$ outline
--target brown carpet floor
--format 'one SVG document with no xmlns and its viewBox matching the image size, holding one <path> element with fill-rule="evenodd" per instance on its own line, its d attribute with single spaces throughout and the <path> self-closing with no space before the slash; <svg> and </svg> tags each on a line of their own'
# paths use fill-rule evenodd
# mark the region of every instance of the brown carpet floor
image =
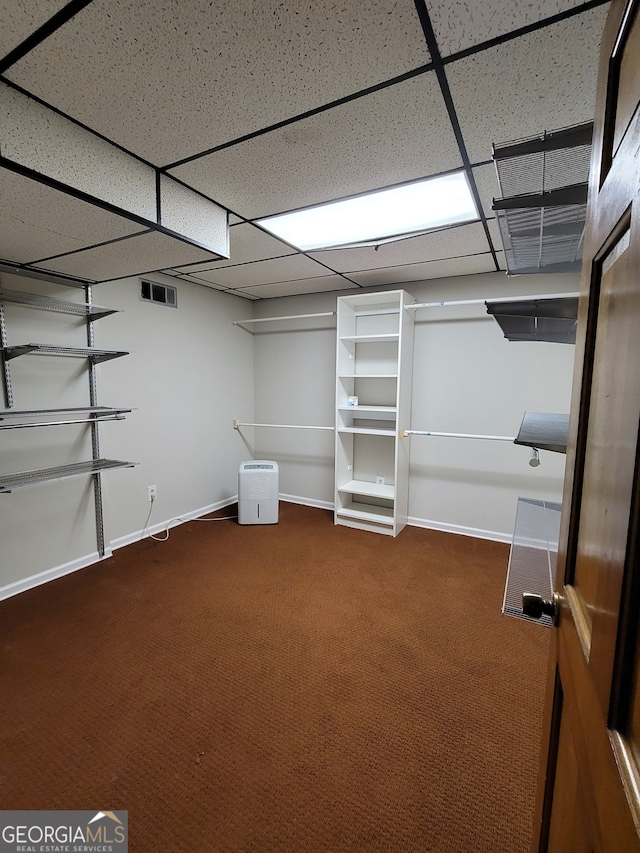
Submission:
<svg viewBox="0 0 640 853">
<path fill-rule="evenodd" d="M 233 521 L 186 524 L 173 530 L 167 543 L 146 540 L 117 551 L 113 558 L 0 603 L 1 663 L 0 800 L 4 809 L 128 809 L 131 851 L 256 852 L 438 851 L 442 853 L 499 853 L 527 851 L 531 831 L 549 630 L 500 615 L 508 552 L 507 545 L 407 527 L 397 539 L 335 526 L 327 511 L 282 503 L 278 526 L 240 526 Z"/>
</svg>

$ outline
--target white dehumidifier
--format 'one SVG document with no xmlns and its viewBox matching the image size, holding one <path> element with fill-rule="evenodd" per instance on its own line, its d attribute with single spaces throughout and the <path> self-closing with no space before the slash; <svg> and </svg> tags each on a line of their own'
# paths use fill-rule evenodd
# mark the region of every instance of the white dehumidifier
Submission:
<svg viewBox="0 0 640 853">
<path fill-rule="evenodd" d="M 278 523 L 279 497 L 279 478 L 278 463 L 271 461 L 255 460 L 241 463 L 239 468 L 238 487 L 238 524 L 274 524 Z"/>
</svg>

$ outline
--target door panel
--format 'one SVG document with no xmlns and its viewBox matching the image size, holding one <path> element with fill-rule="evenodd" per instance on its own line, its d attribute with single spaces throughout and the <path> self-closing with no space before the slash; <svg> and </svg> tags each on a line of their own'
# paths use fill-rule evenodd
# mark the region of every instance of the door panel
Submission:
<svg viewBox="0 0 640 853">
<path fill-rule="evenodd" d="M 640 607 L 640 474 L 638 437 L 640 424 L 640 35 L 639 0 L 613 1 L 603 36 L 592 157 L 570 429 L 556 583 L 559 614 L 552 638 L 540 780 L 532 851 L 640 852 L 640 657 L 637 650 Z"/>
</svg>

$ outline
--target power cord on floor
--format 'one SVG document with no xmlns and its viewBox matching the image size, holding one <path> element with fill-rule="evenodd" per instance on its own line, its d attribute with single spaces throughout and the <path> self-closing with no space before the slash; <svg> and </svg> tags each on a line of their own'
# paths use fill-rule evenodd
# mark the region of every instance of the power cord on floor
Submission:
<svg viewBox="0 0 640 853">
<path fill-rule="evenodd" d="M 164 542 L 168 540 L 170 533 L 170 526 L 172 521 L 184 522 L 188 520 L 203 522 L 212 522 L 237 519 L 238 515 L 212 518 L 205 518 L 185 519 L 181 517 L 173 517 L 166 522 L 167 526 L 164 532 L 166 535 L 162 537 L 157 536 L 151 533 L 148 528 L 156 497 L 152 497 L 150 501 L 150 506 L 148 514 L 144 524 L 142 538 L 150 538 L 155 541 Z"/>
</svg>

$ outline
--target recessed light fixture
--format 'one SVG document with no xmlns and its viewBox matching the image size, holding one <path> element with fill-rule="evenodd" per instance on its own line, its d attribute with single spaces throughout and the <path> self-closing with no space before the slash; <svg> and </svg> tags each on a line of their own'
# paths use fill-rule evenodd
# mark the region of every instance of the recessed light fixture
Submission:
<svg viewBox="0 0 640 853">
<path fill-rule="evenodd" d="M 455 224 L 476 220 L 478 213 L 464 172 L 460 171 L 362 195 L 344 200 L 327 203 L 258 220 L 258 224 L 271 233 L 303 251 L 362 244 L 373 244 L 412 234 L 417 234 Z"/>
</svg>

